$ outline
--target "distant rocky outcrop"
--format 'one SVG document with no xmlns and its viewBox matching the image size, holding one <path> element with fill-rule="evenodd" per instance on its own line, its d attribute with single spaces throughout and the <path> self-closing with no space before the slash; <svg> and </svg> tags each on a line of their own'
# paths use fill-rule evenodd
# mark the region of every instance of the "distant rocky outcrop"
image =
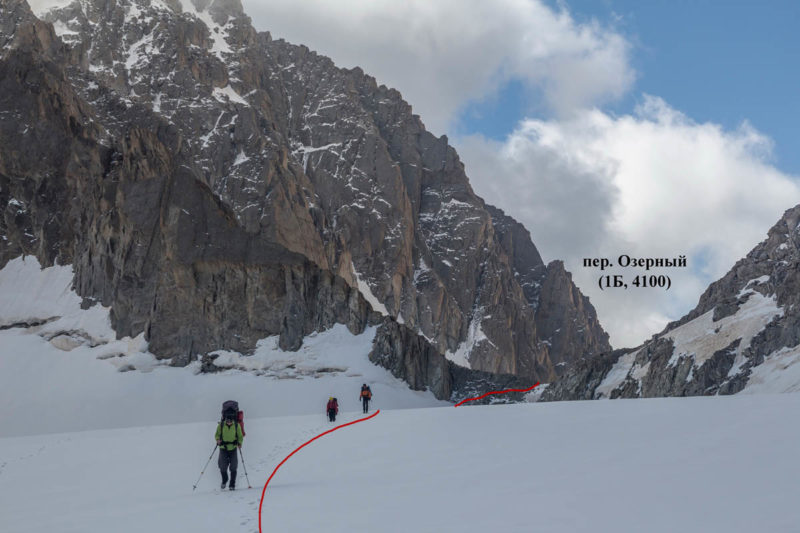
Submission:
<svg viewBox="0 0 800 533">
<path fill-rule="evenodd" d="M 732 394 L 745 390 L 772 392 L 800 391 L 800 310 L 800 205 L 791 209 L 769 230 L 767 238 L 737 263 L 724 277 L 710 285 L 692 311 L 638 348 L 617 351 L 575 363 L 567 373 L 545 390 L 541 400 L 552 400 Z"/>
<path fill-rule="evenodd" d="M 441 353 L 476 370 L 549 381 L 564 363 L 611 348 L 592 307 L 557 261 L 545 267 L 525 228 L 474 195 L 458 156 L 445 137 L 433 137 L 397 91 L 384 87 L 358 69 L 340 69 L 322 55 L 254 31 L 238 0 L 74 0 L 35 16 L 23 0 L 0 0 L 0 266 L 20 254 L 35 254 L 42 264 L 73 264 L 76 290 L 89 306 L 96 301 L 112 308 L 113 326 L 120 336 L 145 333 L 152 352 L 182 365 L 212 350 L 229 349 L 247 353 L 261 337 L 278 334 L 283 349 L 298 349 L 305 335 L 341 322 L 357 333 L 368 324 L 384 323 L 387 334 L 376 339 L 375 360 L 398 371 L 413 384 L 423 383 L 449 395 Z"/>
<path fill-rule="evenodd" d="M 500 209 L 487 205 L 500 246 L 507 256 L 515 279 L 523 290 L 525 299 L 534 313 L 534 318 L 540 343 L 547 345 L 549 358 L 558 374 L 570 363 L 609 350 L 610 346 L 607 333 L 602 329 L 593 306 L 574 284 L 562 261 L 556 260 L 545 266 L 525 227 L 505 214 Z"/>
</svg>

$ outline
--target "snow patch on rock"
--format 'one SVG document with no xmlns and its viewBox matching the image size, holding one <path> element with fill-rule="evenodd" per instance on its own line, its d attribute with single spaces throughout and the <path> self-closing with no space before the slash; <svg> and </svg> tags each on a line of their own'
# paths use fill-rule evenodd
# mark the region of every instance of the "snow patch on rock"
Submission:
<svg viewBox="0 0 800 533">
<path fill-rule="evenodd" d="M 226 40 L 228 33 L 228 22 L 230 18 L 223 24 L 216 23 L 210 13 L 207 9 L 198 10 L 192 0 L 180 0 L 184 12 L 193 15 L 199 20 L 205 24 L 209 31 L 209 34 L 212 41 L 211 52 L 221 61 L 225 62 L 225 55 L 234 53 Z"/>
<path fill-rule="evenodd" d="M 674 350 L 667 367 L 675 366 L 682 357 L 694 357 L 694 367 L 699 368 L 718 351 L 724 349 L 737 339 L 741 339 L 730 375 L 735 375 L 745 362 L 743 352 L 748 348 L 753 337 L 775 318 L 783 315 L 783 310 L 777 305 L 775 296 L 768 297 L 754 291 L 734 315 L 722 318 L 718 321 L 713 322 L 713 309 L 664 335 L 665 338 L 673 339 Z"/>
<path fill-rule="evenodd" d="M 363 280 L 360 277 L 353 263 L 351 261 L 351 269 L 359 291 L 365 299 L 370 305 L 374 311 L 378 312 L 384 316 L 388 316 L 389 313 L 385 306 L 376 298 L 368 284 Z"/>
<path fill-rule="evenodd" d="M 548 387 L 550 383 L 539 384 L 535 389 L 530 392 L 526 393 L 525 398 L 524 396 L 525 401 L 530 402 L 537 402 L 541 396 Z"/>
<path fill-rule="evenodd" d="M 800 392 L 800 345 L 790 348 L 784 347 L 767 356 L 762 364 L 754 367 L 748 381 L 741 393 L 771 393 Z"/>
<path fill-rule="evenodd" d="M 749 280 L 740 291 L 737 295 L 737 298 L 740 298 L 748 294 L 755 292 L 754 289 L 755 286 L 769 281 L 770 276 L 766 275 L 761 275 L 763 276 Z"/>
<path fill-rule="evenodd" d="M 469 358 L 474 349 L 479 345 L 484 342 L 492 343 L 485 334 L 482 329 L 482 321 L 484 320 L 483 309 L 479 309 L 475 314 L 469 326 L 466 339 L 459 345 L 455 351 L 447 351 L 444 356 L 452 362 L 460 366 L 471 369 Z"/>
<path fill-rule="evenodd" d="M 109 308 L 97 304 L 85 310 L 81 308 L 82 299 L 72 290 L 73 274 L 71 265 L 57 265 L 43 269 L 34 256 L 12 258 L 0 272 L 0 294 L 4 295 L 0 301 L 0 327 L 18 324 L 37 324 L 37 334 L 50 339 L 58 336 L 59 332 L 78 332 L 95 345 L 112 341 L 117 337 L 109 320 Z"/>
<path fill-rule="evenodd" d="M 80 33 L 69 28 L 65 22 L 59 21 L 55 21 L 53 24 L 54 31 L 59 37 L 63 39 L 68 36 L 75 35 L 80 35 Z"/>
<path fill-rule="evenodd" d="M 54 9 L 60 9 L 69 6 L 75 0 L 33 0 L 29 2 L 31 9 L 36 16 L 40 18 L 48 12 Z"/>
<path fill-rule="evenodd" d="M 247 101 L 236 92 L 230 85 L 227 85 L 223 88 L 214 88 L 213 95 L 216 100 L 222 103 L 226 103 L 228 101 L 245 105 L 249 105 Z"/>
<path fill-rule="evenodd" d="M 620 357 L 595 391 L 595 399 L 609 398 L 612 391 L 621 385 L 625 380 L 630 372 L 636 357 L 639 351 L 626 354 Z"/>
<path fill-rule="evenodd" d="M 251 355 L 246 356 L 236 352 L 222 350 L 211 352 L 212 356 L 217 355 L 212 364 L 220 368 L 253 371 L 258 375 L 265 375 L 282 379 L 294 379 L 308 377 L 318 377 L 323 374 L 337 374 L 351 371 L 352 362 L 356 364 L 353 370 L 364 373 L 365 369 L 360 366 L 361 360 L 352 360 L 351 353 L 370 353 L 377 327 L 369 327 L 362 334 L 355 336 L 344 325 L 338 324 L 323 332 L 314 333 L 305 338 L 301 348 L 294 352 L 285 352 L 278 347 L 279 336 L 273 336 L 258 341 L 255 352 Z"/>
</svg>

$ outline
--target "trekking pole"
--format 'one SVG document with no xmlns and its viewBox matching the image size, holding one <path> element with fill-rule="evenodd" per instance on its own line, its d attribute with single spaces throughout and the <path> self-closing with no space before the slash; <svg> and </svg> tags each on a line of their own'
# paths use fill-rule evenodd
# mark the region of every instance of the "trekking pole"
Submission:
<svg viewBox="0 0 800 533">
<path fill-rule="evenodd" d="M 248 485 L 248 488 L 251 489 L 252 487 L 249 481 L 249 477 L 248 477 L 245 463 L 242 451 L 240 446 L 239 448 L 239 452 L 242 462 L 242 464 Z"/>
<path fill-rule="evenodd" d="M 204 473 L 205 470 L 213 457 L 214 454 L 217 448 L 217 447 L 216 443 L 215 446 L 206 464 L 203 468 L 198 479 L 194 485 L 193 488 L 193 492 L 196 488 L 198 483 L 199 483 L 200 479 Z"/>
</svg>

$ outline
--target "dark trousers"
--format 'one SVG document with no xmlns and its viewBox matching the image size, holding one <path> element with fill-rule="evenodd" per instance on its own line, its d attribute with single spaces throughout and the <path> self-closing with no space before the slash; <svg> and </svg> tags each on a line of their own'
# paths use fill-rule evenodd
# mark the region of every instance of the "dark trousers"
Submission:
<svg viewBox="0 0 800 533">
<path fill-rule="evenodd" d="M 368 413 L 369 409 L 369 404 L 370 398 L 366 397 L 362 397 L 363 409 L 363 413 Z"/>
<path fill-rule="evenodd" d="M 336 411 L 333 409 L 329 409 L 328 412 L 329 421 L 332 422 L 334 422 L 336 417 Z"/>
<path fill-rule="evenodd" d="M 228 468 L 230 468 L 230 487 L 235 487 L 238 463 L 237 450 L 236 448 L 230 451 L 220 447 L 218 462 L 222 477 L 222 483 L 224 484 L 228 482 Z"/>
</svg>

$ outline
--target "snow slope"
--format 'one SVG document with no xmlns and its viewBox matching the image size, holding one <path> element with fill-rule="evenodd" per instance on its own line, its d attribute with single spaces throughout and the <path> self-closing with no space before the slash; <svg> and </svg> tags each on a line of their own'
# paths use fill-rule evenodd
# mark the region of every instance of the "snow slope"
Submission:
<svg viewBox="0 0 800 533">
<path fill-rule="evenodd" d="M 407 384 L 367 359 L 375 332 L 374 327 L 355 337 L 342 325 L 306 338 L 299 352 L 283 352 L 277 348 L 277 338 L 262 339 L 252 357 L 232 352 L 220 352 L 216 362 L 224 371 L 212 374 L 200 374 L 198 361 L 185 368 L 175 368 L 152 357 L 142 336 L 117 340 L 109 324 L 108 309 L 96 305 L 86 310 L 80 308 L 81 299 L 71 290 L 72 274 L 70 266 L 58 266 L 42 269 L 34 257 L 12 259 L 0 273 L 0 437 L 44 433 L 213 420 L 217 417 L 223 400 L 238 399 L 248 418 L 255 417 L 322 413 L 329 396 L 338 397 L 341 411 L 355 411 L 361 408 L 358 399 L 361 383 L 369 383 L 373 392 L 375 408 L 403 408 L 450 405 L 436 400 L 430 392 L 411 391 Z M 23 323 L 45 323 L 29 327 L 1 328 Z"/>
<path fill-rule="evenodd" d="M 70 267 L 40 268 L 36 260 L 19 258 L 0 271 L 0 493 L 0 532 L 27 532 L 256 531 L 260 488 L 276 465 L 300 444 L 332 426 L 321 411 L 328 396 L 338 396 L 343 412 L 337 424 L 359 418 L 357 396 L 360 383 L 370 382 L 380 416 L 316 440 L 283 466 L 268 489 L 263 518 L 264 532 L 483 532 L 494 531 L 593 532 L 710 532 L 796 531 L 800 520 L 800 464 L 795 457 L 800 428 L 790 422 L 800 415 L 800 394 L 475 406 L 415 409 L 443 405 L 428 393 L 416 392 L 367 360 L 374 330 L 355 337 L 341 326 L 307 338 L 300 353 L 278 351 L 274 339 L 263 339 L 252 356 L 220 351 L 215 362 L 226 371 L 196 375 L 198 365 L 175 369 L 153 359 L 143 338 L 116 340 L 105 309 L 98 305 L 84 310 L 71 288 Z M 246 463 L 253 490 L 219 493 L 217 471 L 212 459 L 195 493 L 191 488 L 214 448 L 212 435 L 222 400 L 236 397 L 247 411 Z M 782 372 L 796 373 L 797 351 L 787 351 L 767 361 Z M 760 379 L 768 389 L 775 373 L 769 372 Z M 239 487 L 247 487 L 240 467 Z"/>
<path fill-rule="evenodd" d="M 432 532 L 485 533 L 490 531 L 595 533 L 796 532 L 800 521 L 800 466 L 796 451 L 800 428 L 792 422 L 800 413 L 800 394 L 783 394 L 458 407 L 382 411 L 376 418 L 324 436 L 297 453 L 278 472 L 267 491 L 263 517 L 264 532 Z M 191 488 L 213 448 L 213 422 L 0 439 L 0 530 L 12 532 L 172 532 L 257 531 L 257 512 L 262 485 L 276 464 L 298 445 L 330 426 L 321 415 L 249 420 L 244 453 L 253 490 L 218 493 L 219 474 L 212 462 L 194 494 Z M 247 486 L 240 467 L 240 486 Z M 343 422 L 361 415 L 341 416 Z"/>
</svg>

